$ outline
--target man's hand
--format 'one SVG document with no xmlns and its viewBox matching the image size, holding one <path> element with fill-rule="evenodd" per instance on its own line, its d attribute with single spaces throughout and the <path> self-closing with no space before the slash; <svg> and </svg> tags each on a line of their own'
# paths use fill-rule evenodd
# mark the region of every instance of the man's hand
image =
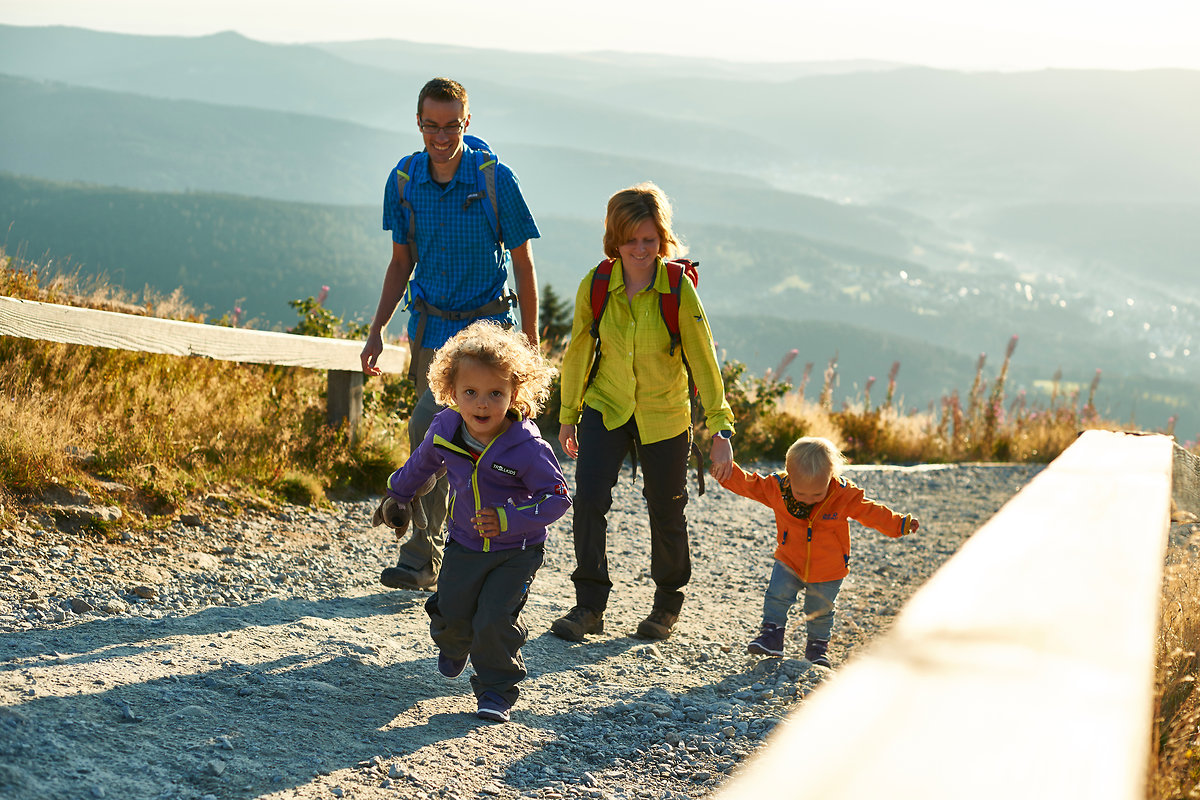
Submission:
<svg viewBox="0 0 1200 800">
<path fill-rule="evenodd" d="M 376 366 L 378 359 L 383 351 L 383 346 L 382 337 L 379 331 L 368 335 L 366 342 L 360 356 L 363 371 L 366 375 L 373 376 L 382 374 L 382 370 Z"/>
<path fill-rule="evenodd" d="M 485 538 L 492 538 L 500 533 L 500 524 L 498 512 L 495 508 L 490 507 L 486 507 L 481 509 L 473 518 L 473 523 L 477 532 Z"/>
</svg>

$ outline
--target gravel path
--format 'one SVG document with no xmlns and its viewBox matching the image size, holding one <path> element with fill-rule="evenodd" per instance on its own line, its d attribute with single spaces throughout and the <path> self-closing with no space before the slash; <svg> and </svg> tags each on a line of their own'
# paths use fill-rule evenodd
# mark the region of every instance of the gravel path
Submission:
<svg viewBox="0 0 1200 800">
<path fill-rule="evenodd" d="M 639 489 L 624 473 L 610 520 L 610 564 L 616 584 L 603 635 L 572 645 L 547 633 L 550 622 L 573 604 L 569 517 L 554 528 L 523 619 L 531 634 L 524 652 L 530 674 L 510 724 L 477 721 L 466 675 L 452 682 L 438 675 L 420 593 L 387 590 L 376 582 L 379 571 L 393 562 L 396 548 L 389 531 L 367 527 L 375 501 L 337 503 L 327 512 L 294 507 L 189 520 L 112 545 L 57 530 L 50 518 L 29 517 L 0 535 L 0 798 L 461 798 L 694 798 L 712 793 L 829 672 L 802 660 L 803 625 L 790 625 L 785 659 L 748 657 L 744 646 L 757 630 L 775 532 L 769 510 L 715 486 L 688 505 L 695 570 L 677 632 L 665 643 L 649 643 L 629 636 L 652 602 L 645 512 Z M 978 527 L 1039 471 L 1040 465 L 964 465 L 939 468 L 852 468 L 848 477 L 894 509 L 919 515 L 923 528 L 913 537 L 895 541 L 854 525 L 854 562 L 841 592 L 831 654 L 835 668 L 881 633 L 910 594 Z"/>
</svg>

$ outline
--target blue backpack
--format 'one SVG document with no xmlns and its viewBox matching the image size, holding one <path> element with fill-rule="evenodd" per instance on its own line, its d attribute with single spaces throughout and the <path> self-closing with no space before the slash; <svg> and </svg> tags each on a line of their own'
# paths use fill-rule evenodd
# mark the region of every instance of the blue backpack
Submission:
<svg viewBox="0 0 1200 800">
<path fill-rule="evenodd" d="M 475 200 L 488 200 L 484 205 L 485 214 L 494 231 L 501 252 L 505 249 L 499 221 L 498 199 L 496 185 L 496 167 L 498 159 L 484 140 L 472 135 L 463 135 L 463 141 L 471 149 L 476 168 L 476 191 L 468 195 L 464 210 Z M 400 205 L 406 210 L 408 218 L 407 239 L 414 263 L 417 261 L 415 211 L 410 201 L 412 167 L 415 158 L 423 154 L 423 150 L 401 159 L 395 171 Z"/>
</svg>

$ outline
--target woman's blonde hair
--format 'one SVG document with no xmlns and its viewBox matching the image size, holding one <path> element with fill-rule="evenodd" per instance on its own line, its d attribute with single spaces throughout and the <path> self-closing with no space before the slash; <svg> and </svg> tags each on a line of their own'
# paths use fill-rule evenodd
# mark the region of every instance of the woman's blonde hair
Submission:
<svg viewBox="0 0 1200 800">
<path fill-rule="evenodd" d="M 801 437 L 790 446 L 785 456 L 785 465 L 788 472 L 807 477 L 816 477 L 828 474 L 833 477 L 840 476 L 847 459 L 830 440 L 820 437 Z"/>
<path fill-rule="evenodd" d="M 672 230 L 672 210 L 670 202 L 664 191 L 652 182 L 644 182 L 616 193 L 608 201 L 603 242 L 604 254 L 610 258 L 619 258 L 619 246 L 633 238 L 636 228 L 648 219 L 653 221 L 658 232 L 660 242 L 658 255 L 665 258 L 685 255 L 686 247 Z"/>
<path fill-rule="evenodd" d="M 526 418 L 534 418 L 544 405 L 550 394 L 552 380 L 557 371 L 531 345 L 522 333 L 490 320 L 482 320 L 472 324 L 455 335 L 436 352 L 429 368 L 428 379 L 431 390 L 439 405 L 453 405 L 453 391 L 459 366 L 463 359 L 468 358 L 509 375 L 514 386 L 511 406 Z"/>
</svg>

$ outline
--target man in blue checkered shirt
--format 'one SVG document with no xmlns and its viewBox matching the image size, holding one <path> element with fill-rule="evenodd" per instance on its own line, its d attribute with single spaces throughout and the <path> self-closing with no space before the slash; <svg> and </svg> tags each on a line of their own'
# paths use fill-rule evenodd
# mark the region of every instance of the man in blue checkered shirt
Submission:
<svg viewBox="0 0 1200 800">
<path fill-rule="evenodd" d="M 461 83 L 438 77 L 424 85 L 418 99 L 417 121 L 426 150 L 403 159 L 389 176 L 384 192 L 383 229 L 392 231 L 392 252 L 379 301 L 361 357 L 364 374 L 380 375 L 376 362 L 383 349 L 382 333 L 402 300 L 410 314 L 408 324 L 413 376 L 419 398 L 409 423 L 410 453 L 423 439 L 434 414 L 440 410 L 430 393 L 426 374 L 434 352 L 454 334 L 478 319 L 493 319 L 513 325 L 511 293 L 507 289 L 507 267 L 511 255 L 522 331 L 536 347 L 538 343 L 538 291 L 530 241 L 540 235 L 511 169 L 498 162 L 494 168 L 497 230 L 489 219 L 491 196 L 477 188 L 475 152 L 464 141 L 470 118 L 468 96 Z M 415 529 L 401 549 L 398 565 L 384 570 L 380 581 L 391 588 L 435 590 L 442 553 L 441 531 L 446 512 L 447 485 L 444 476 L 422 500 L 428 525 L 424 530 Z M 397 173 L 410 184 L 406 193 Z"/>
</svg>

